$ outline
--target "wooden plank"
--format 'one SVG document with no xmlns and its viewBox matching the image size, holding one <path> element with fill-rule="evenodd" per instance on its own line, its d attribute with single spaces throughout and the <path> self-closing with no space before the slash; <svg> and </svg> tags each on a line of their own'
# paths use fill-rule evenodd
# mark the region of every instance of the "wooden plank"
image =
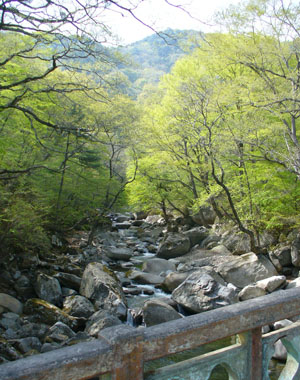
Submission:
<svg viewBox="0 0 300 380">
<path fill-rule="evenodd" d="M 262 365 L 263 361 L 262 352 L 262 331 L 261 327 L 257 327 L 251 331 L 251 380 L 262 380 L 263 370 L 263 366 Z"/>
</svg>

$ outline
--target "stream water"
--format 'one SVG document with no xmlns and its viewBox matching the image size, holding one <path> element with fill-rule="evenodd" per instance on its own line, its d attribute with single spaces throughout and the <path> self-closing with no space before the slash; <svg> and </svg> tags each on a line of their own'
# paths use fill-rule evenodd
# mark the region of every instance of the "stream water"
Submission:
<svg viewBox="0 0 300 380">
<path fill-rule="evenodd" d="M 159 298 L 171 297 L 171 295 L 164 292 L 160 289 L 152 285 L 139 284 L 133 281 L 128 282 L 123 288 L 125 295 L 128 289 L 136 289 L 137 295 L 131 294 L 127 294 L 126 297 L 128 305 L 127 324 L 134 326 L 136 326 L 136 322 L 133 316 L 137 314 L 147 300 L 154 297 Z M 193 351 L 185 351 L 179 354 L 169 356 L 162 359 L 149 362 L 144 365 L 145 380 L 151 380 L 153 372 L 157 369 L 169 365 L 174 364 L 192 357 L 198 356 L 208 352 L 218 350 L 234 343 L 236 337 L 228 337 L 228 338 L 202 346 Z M 120 279 L 124 279 L 124 273 L 129 269 L 134 269 L 141 270 L 143 262 L 155 256 L 154 254 L 148 251 L 146 242 L 139 239 L 136 235 L 135 231 L 118 230 L 121 242 L 129 241 L 131 246 L 138 246 L 140 254 L 133 257 L 132 264 L 127 267 L 119 267 L 113 266 L 112 268 Z M 270 380 L 277 380 L 284 365 L 276 361 L 272 360 L 270 364 L 269 372 Z M 225 369 L 221 366 L 217 366 L 212 373 L 209 380 L 228 380 L 228 375 Z M 99 378 L 99 380 L 108 380 L 110 379 L 109 375 L 106 375 Z"/>
</svg>

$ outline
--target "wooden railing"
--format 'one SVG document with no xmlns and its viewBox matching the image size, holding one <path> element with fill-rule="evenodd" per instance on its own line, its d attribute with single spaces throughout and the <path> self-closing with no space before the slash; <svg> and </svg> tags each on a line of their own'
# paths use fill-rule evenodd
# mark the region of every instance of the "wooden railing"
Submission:
<svg viewBox="0 0 300 380">
<path fill-rule="evenodd" d="M 78 380 L 95 378 L 117 380 L 204 380 L 208 380 L 213 369 L 218 365 L 222 365 L 226 370 L 230 380 L 269 380 L 268 365 L 274 350 L 273 345 L 280 337 L 288 352 L 287 362 L 280 376 L 280 380 L 293 380 L 300 379 L 300 323 L 295 323 L 286 328 L 263 335 L 261 333 L 261 328 L 276 321 L 300 315 L 300 288 L 281 290 L 268 295 L 188 317 L 147 328 L 134 328 L 124 325 L 105 329 L 100 339 L 64 348 L 0 365 L 0 380 Z M 160 368 L 148 374 L 144 375 L 144 363 L 184 351 L 193 349 L 211 342 L 235 335 L 239 337 L 238 342 L 222 349 Z"/>
</svg>

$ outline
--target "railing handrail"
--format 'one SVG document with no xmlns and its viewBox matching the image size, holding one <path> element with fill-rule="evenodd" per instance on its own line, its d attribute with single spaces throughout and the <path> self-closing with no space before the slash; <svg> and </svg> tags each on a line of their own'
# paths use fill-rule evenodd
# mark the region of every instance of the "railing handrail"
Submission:
<svg viewBox="0 0 300 380">
<path fill-rule="evenodd" d="M 80 380 L 111 372 L 113 380 L 138 380 L 143 379 L 143 362 L 152 360 L 189 349 L 230 336 L 251 330 L 259 332 L 261 327 L 272 323 L 276 321 L 300 315 L 300 288 L 281 290 L 268 295 L 173 321 L 146 328 L 134 328 L 124 325 L 109 328 L 102 331 L 101 337 L 97 340 L 78 344 L 4 364 L 0 365 L 0 380 Z"/>
</svg>

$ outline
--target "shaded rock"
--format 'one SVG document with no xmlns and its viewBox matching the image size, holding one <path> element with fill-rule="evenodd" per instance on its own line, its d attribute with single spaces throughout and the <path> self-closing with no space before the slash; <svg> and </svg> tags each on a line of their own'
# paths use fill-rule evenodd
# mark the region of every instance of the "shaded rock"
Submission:
<svg viewBox="0 0 300 380">
<path fill-rule="evenodd" d="M 34 298 L 36 295 L 34 288 L 30 280 L 27 276 L 23 275 L 21 275 L 17 280 L 15 283 L 14 287 L 18 294 L 18 296 L 22 297 L 22 299 Z"/>
<path fill-rule="evenodd" d="M 159 275 L 143 272 L 135 270 L 134 270 L 130 272 L 129 277 L 130 279 L 135 281 L 141 284 L 148 284 L 155 285 L 162 284 L 163 280 L 164 282 L 164 277 L 159 276 Z"/>
<path fill-rule="evenodd" d="M 269 278 L 268 278 L 258 281 L 257 281 L 256 285 L 261 288 L 265 290 L 270 293 L 281 287 L 285 285 L 286 281 L 286 277 L 284 276 L 274 276 Z"/>
<path fill-rule="evenodd" d="M 130 216 L 126 215 L 119 215 L 115 218 L 115 222 L 118 223 L 128 222 L 130 220 Z"/>
<path fill-rule="evenodd" d="M 278 265 L 278 264 L 276 260 L 278 260 L 281 267 L 288 266 L 292 264 L 291 251 L 291 250 L 290 246 L 280 246 L 270 253 L 269 255 L 272 262 L 277 269 Z"/>
<path fill-rule="evenodd" d="M 245 287 L 239 292 L 238 296 L 241 302 L 242 301 L 243 301 L 266 295 L 268 293 L 263 288 L 259 287 L 256 285 L 249 285 Z"/>
<path fill-rule="evenodd" d="M 32 350 L 36 350 L 36 351 L 40 352 L 42 345 L 42 344 L 38 338 L 36 337 L 27 337 L 25 338 L 24 338 L 13 341 L 13 345 L 17 350 L 23 354 L 24 354 Z"/>
<path fill-rule="evenodd" d="M 89 318 L 95 311 L 95 309 L 93 305 L 88 299 L 84 297 L 79 295 L 78 295 L 68 297 L 64 300 L 63 307 L 63 311 L 72 316 L 76 317 L 80 317 Z"/>
<path fill-rule="evenodd" d="M 56 342 L 57 343 L 61 343 L 68 340 L 70 338 L 72 338 L 76 336 L 75 332 L 68 326 L 64 323 L 60 321 L 58 322 L 57 322 L 50 328 L 48 333 L 45 339 L 45 342 L 50 343 Z"/>
<path fill-rule="evenodd" d="M 59 321 L 63 322 L 72 328 L 77 328 L 80 324 L 80 319 L 70 316 L 57 307 L 43 300 L 39 299 L 28 299 L 24 306 L 24 313 L 32 316 L 32 318 L 35 322 L 39 322 L 47 324 L 52 325 Z"/>
<path fill-rule="evenodd" d="M 61 285 L 67 288 L 76 289 L 74 290 L 79 291 L 81 282 L 81 278 L 78 276 L 73 274 L 61 272 L 58 273 L 53 276 L 58 280 Z"/>
<path fill-rule="evenodd" d="M 180 314 L 169 305 L 159 299 L 152 299 L 144 303 L 143 310 L 144 321 L 147 327 L 166 322 L 173 320 L 183 318 Z"/>
<path fill-rule="evenodd" d="M 41 341 L 43 341 L 45 337 L 48 332 L 49 328 L 50 327 L 43 323 L 36 323 L 27 321 L 23 321 L 22 328 L 18 330 L 18 334 L 19 338 L 21 338 L 32 337 L 32 336 L 36 337 Z"/>
<path fill-rule="evenodd" d="M 87 323 L 85 330 L 85 332 L 89 334 L 91 336 L 97 337 L 100 331 L 108 327 L 119 325 L 121 324 L 121 321 L 114 315 L 109 312 L 104 310 L 100 310 L 92 315 Z"/>
<path fill-rule="evenodd" d="M 218 235 L 210 233 L 201 243 L 200 246 L 200 248 L 206 248 L 211 249 L 217 245 L 221 241 L 221 237 Z"/>
<path fill-rule="evenodd" d="M 291 248 L 291 258 L 292 264 L 296 267 L 300 267 L 300 235 L 298 234 L 296 238 L 292 243 Z"/>
<path fill-rule="evenodd" d="M 184 255 L 189 251 L 191 246 L 190 241 L 190 239 L 182 234 L 176 233 L 169 233 L 166 237 L 161 243 L 158 248 L 157 255 L 158 258 L 162 258 L 167 259 L 173 258 Z"/>
<path fill-rule="evenodd" d="M 7 360 L 16 360 L 21 358 L 21 356 L 20 354 L 7 340 L 0 337 L 0 356 L 5 358 Z"/>
<path fill-rule="evenodd" d="M 143 211 L 136 211 L 138 212 L 134 212 L 133 215 L 135 220 L 142 220 L 147 218 L 148 214 L 147 212 Z"/>
<path fill-rule="evenodd" d="M 117 230 L 121 229 L 119 230 L 129 229 L 131 227 L 131 223 L 126 221 L 127 222 L 117 223 L 113 223 L 113 228 L 116 228 Z"/>
<path fill-rule="evenodd" d="M 15 331 L 18 331 L 21 327 L 21 320 L 19 315 L 15 313 L 9 312 L 3 314 L 1 319 L 0 320 L 0 326 L 6 330 L 11 329 Z"/>
<path fill-rule="evenodd" d="M 42 353 L 49 352 L 57 349 L 61 347 L 59 343 L 45 343 L 42 345 L 41 352 Z"/>
<path fill-rule="evenodd" d="M 126 318 L 127 313 L 126 308 L 126 302 L 120 282 L 116 276 L 107 267 L 99 263 L 96 262 L 88 264 L 83 275 L 80 290 L 80 294 L 91 300 L 97 309 L 109 310 L 112 312 L 124 312 Z"/>
<path fill-rule="evenodd" d="M 211 276 L 205 273 L 196 271 L 190 275 L 187 279 L 172 292 L 172 299 L 188 310 L 195 313 L 203 312 L 231 304 L 236 303 L 238 300 L 237 295 L 234 289 L 224 286 L 219 283 Z"/>
<path fill-rule="evenodd" d="M 226 282 L 233 284 L 239 288 L 243 288 L 249 284 L 254 283 L 260 280 L 270 277 L 275 276 L 279 276 L 276 270 L 272 264 L 265 256 L 261 255 L 258 256 L 250 251 L 250 253 L 244 254 L 240 256 L 227 256 L 226 258 L 227 260 L 219 265 L 216 270 Z"/>
<path fill-rule="evenodd" d="M 187 236 L 189 238 L 191 245 L 190 247 L 192 247 L 196 245 L 201 243 L 204 239 L 208 237 L 209 233 L 209 231 L 204 227 L 196 227 L 187 231 L 183 232 L 183 235 Z"/>
<path fill-rule="evenodd" d="M 64 287 L 62 287 L 62 293 L 63 297 L 65 297 L 74 296 L 78 294 L 76 290 Z"/>
<path fill-rule="evenodd" d="M 222 244 L 226 246 L 228 250 L 235 254 L 242 254 L 247 253 L 251 251 L 251 248 L 250 239 L 248 235 L 244 233 L 232 231 L 228 231 L 225 236 L 222 240 Z"/>
<path fill-rule="evenodd" d="M 121 247 L 107 246 L 103 251 L 108 257 L 114 260 L 119 260 L 128 261 L 133 256 L 133 252 L 131 249 L 123 247 Z"/>
<path fill-rule="evenodd" d="M 287 351 L 281 340 L 278 340 L 274 345 L 275 351 L 272 357 L 277 360 L 284 362 L 287 360 Z M 279 321 L 278 321 L 273 324 L 275 330 L 290 326 L 293 322 L 287 319 Z"/>
<path fill-rule="evenodd" d="M 153 274 L 159 275 L 163 272 L 174 271 L 176 270 L 176 267 L 174 263 L 164 259 L 157 258 L 153 258 L 144 262 L 142 267 L 142 271 Z"/>
<path fill-rule="evenodd" d="M 37 278 L 36 284 L 35 285 L 35 289 L 38 296 L 40 298 L 54 305 L 61 306 L 62 302 L 62 294 L 61 287 L 58 280 L 55 278 L 42 273 L 40 273 Z"/>
<path fill-rule="evenodd" d="M 206 206 L 201 206 L 198 213 L 194 215 L 192 215 L 192 218 L 193 222 L 199 225 L 203 226 L 210 225 L 214 224 L 216 217 L 216 215 L 212 207 L 208 205 Z"/>
</svg>

